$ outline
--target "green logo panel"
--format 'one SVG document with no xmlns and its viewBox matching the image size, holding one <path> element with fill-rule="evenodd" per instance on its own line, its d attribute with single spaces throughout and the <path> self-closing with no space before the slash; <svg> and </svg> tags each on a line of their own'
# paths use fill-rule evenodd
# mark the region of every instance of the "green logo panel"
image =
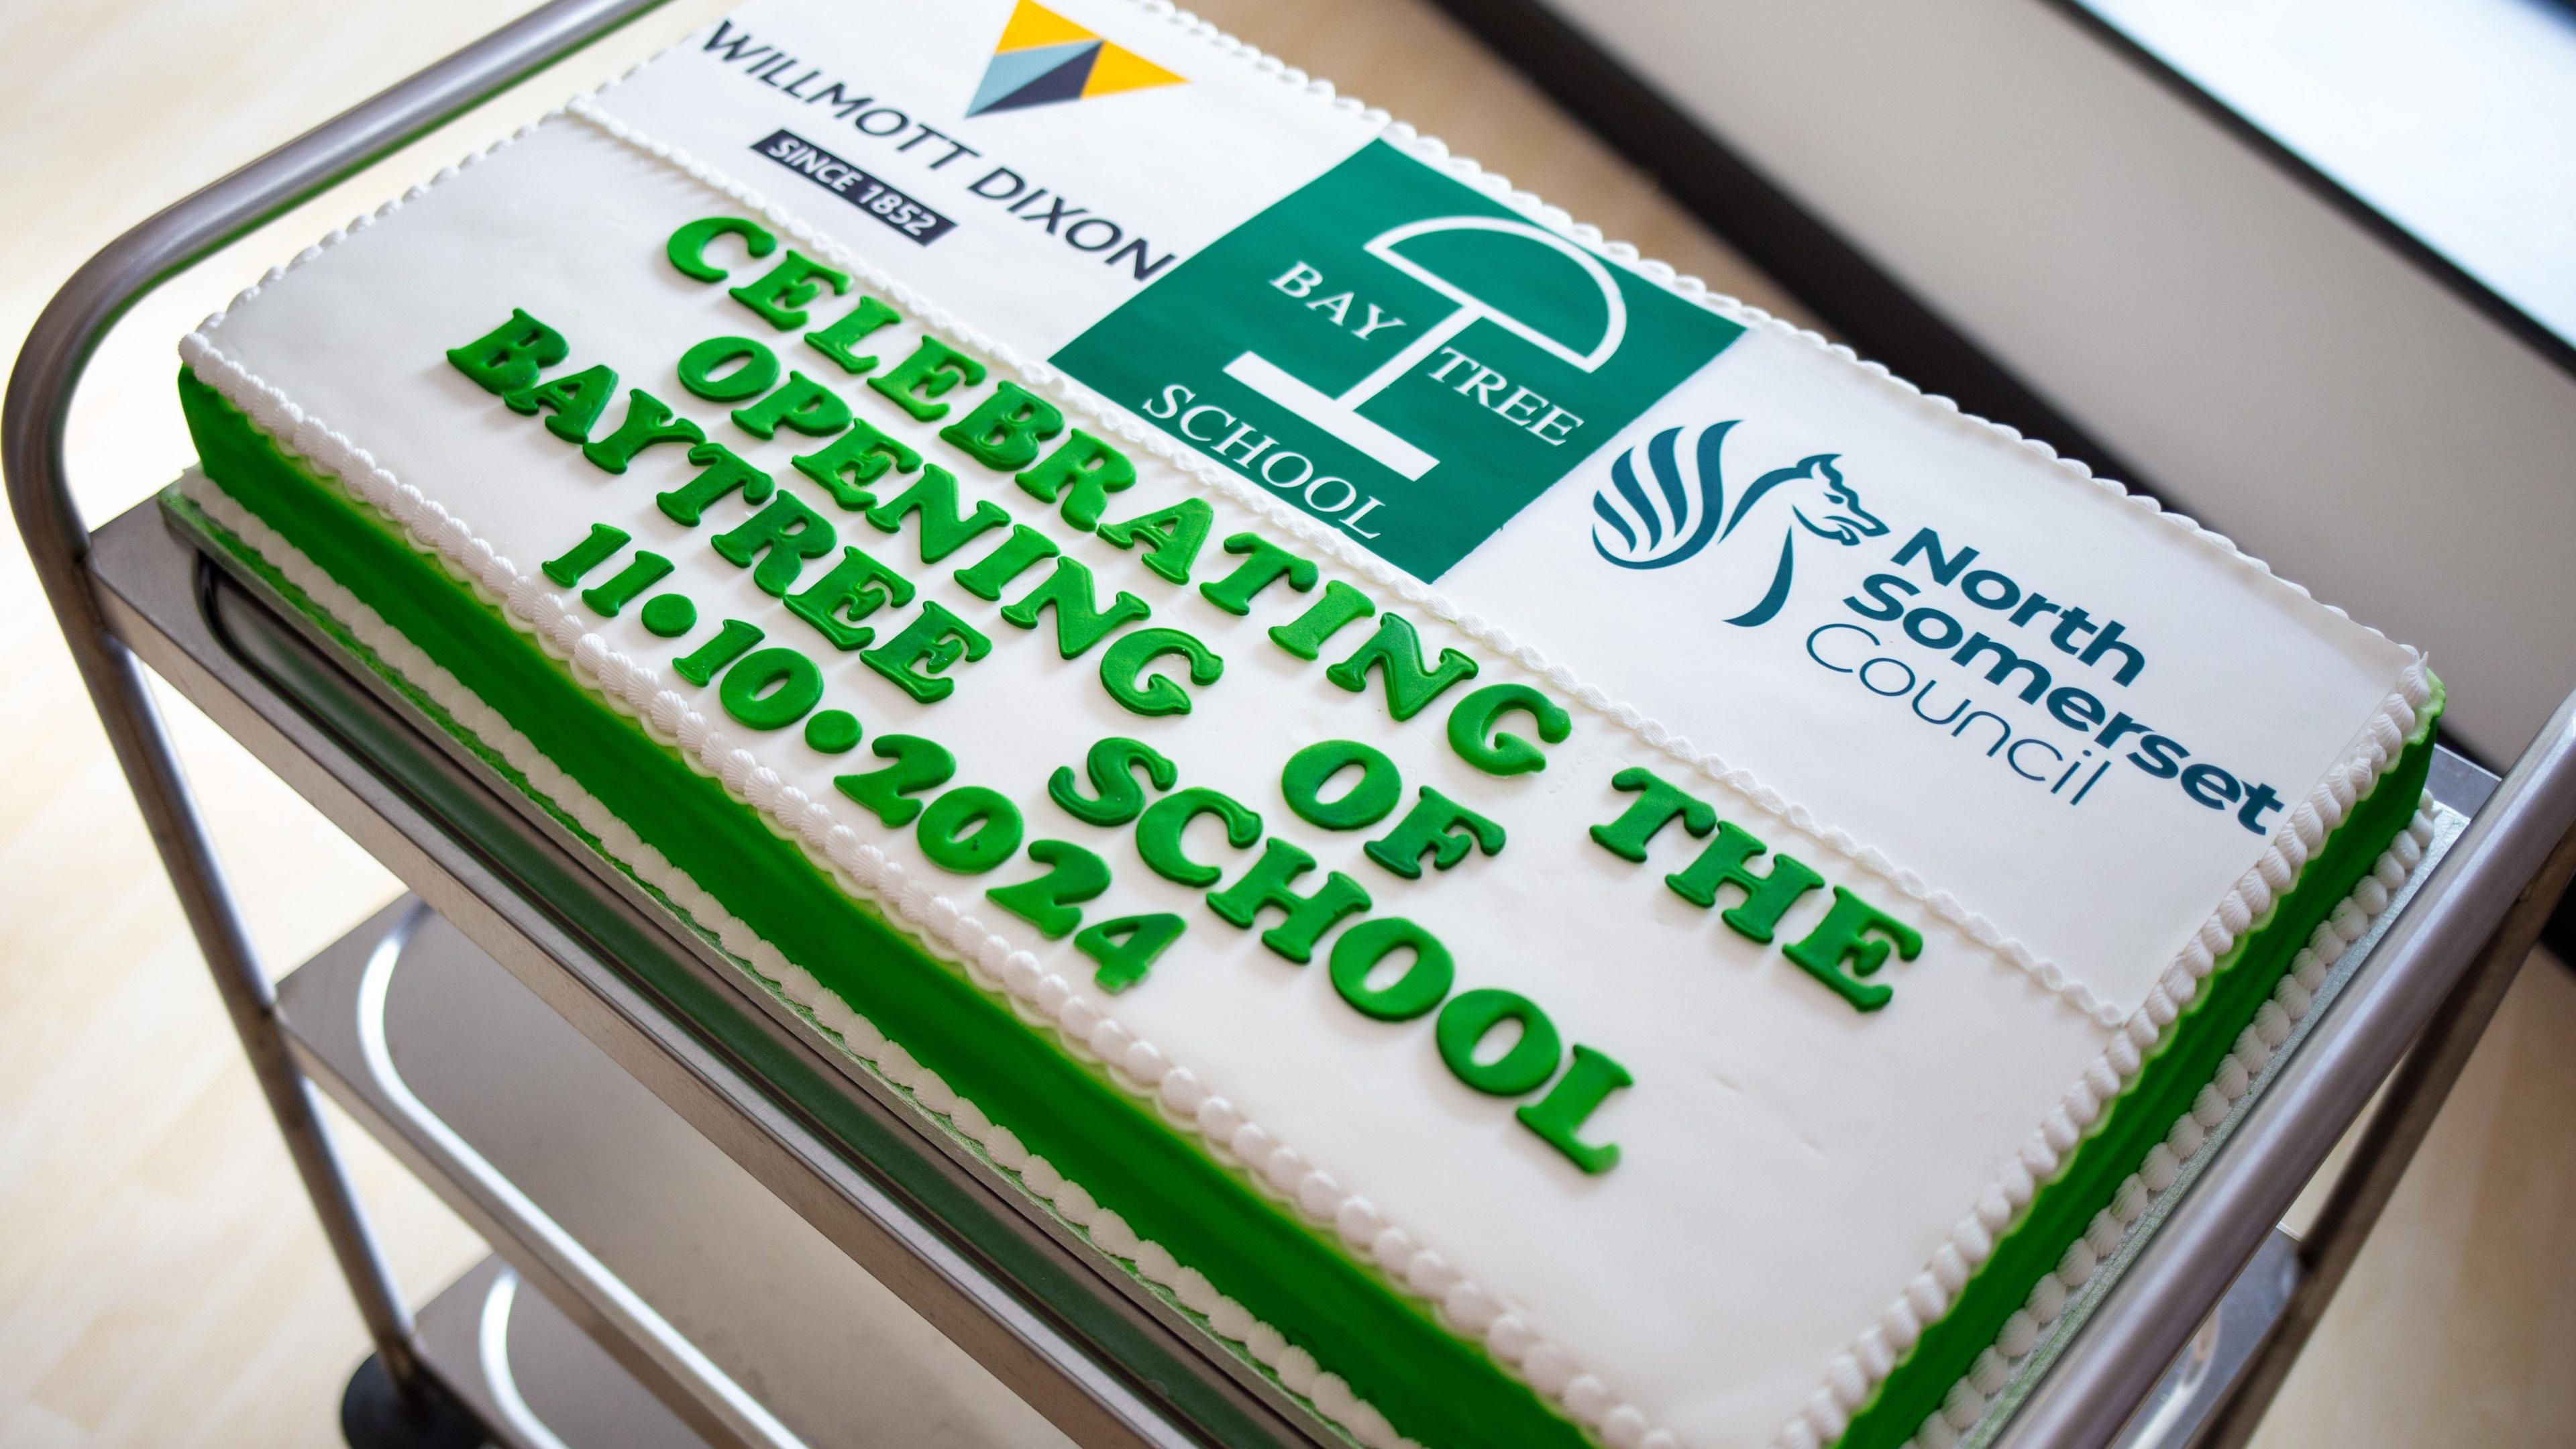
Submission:
<svg viewBox="0 0 2576 1449">
<path fill-rule="evenodd" d="M 1420 577 L 1433 580 L 1739 335 L 1742 328 L 1608 262 L 1382 142 L 1375 142 L 1177 267 L 1054 355 L 1064 371 Z"/>
</svg>

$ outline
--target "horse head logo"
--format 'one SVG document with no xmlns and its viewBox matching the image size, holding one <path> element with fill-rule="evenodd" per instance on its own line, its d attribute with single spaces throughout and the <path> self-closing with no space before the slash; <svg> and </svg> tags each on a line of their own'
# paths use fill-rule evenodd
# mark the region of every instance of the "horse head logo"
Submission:
<svg viewBox="0 0 2576 1449">
<path fill-rule="evenodd" d="M 1746 584 L 1728 623 L 1749 628 L 1769 621 L 1786 602 L 1793 579 L 1798 530 L 1847 547 L 1888 532 L 1888 526 L 1865 510 L 1858 494 L 1835 467 L 1838 454 L 1817 454 L 1756 477 L 1730 505 L 1721 465 L 1722 448 L 1735 420 L 1702 428 L 1685 455 L 1682 428 L 1666 429 L 1613 462 L 1610 481 L 1594 497 L 1596 551 L 1609 563 L 1628 569 L 1658 569 L 1688 561 L 1713 545 L 1750 560 L 1738 573 Z"/>
</svg>

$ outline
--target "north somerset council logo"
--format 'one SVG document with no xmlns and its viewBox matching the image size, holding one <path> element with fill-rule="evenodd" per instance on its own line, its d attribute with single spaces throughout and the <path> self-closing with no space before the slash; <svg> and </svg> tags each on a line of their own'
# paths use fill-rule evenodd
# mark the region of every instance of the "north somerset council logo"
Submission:
<svg viewBox="0 0 2576 1449">
<path fill-rule="evenodd" d="M 1720 608 L 1731 609 L 1724 622 L 1741 627 L 1759 626 L 1775 616 L 1790 596 L 1801 534 L 1848 547 L 1887 533 L 1889 526 L 1863 509 L 1860 496 L 1834 465 L 1840 454 L 1815 454 L 1757 476 L 1731 502 L 1721 462 L 1726 439 L 1741 419 L 1706 425 L 1684 450 L 1685 427 L 1669 428 L 1622 452 L 1610 467 L 1610 481 L 1593 497 L 1594 541 L 1599 556 L 1618 567 L 1639 570 L 1675 567 L 1709 550 L 1737 585 Z"/>
</svg>

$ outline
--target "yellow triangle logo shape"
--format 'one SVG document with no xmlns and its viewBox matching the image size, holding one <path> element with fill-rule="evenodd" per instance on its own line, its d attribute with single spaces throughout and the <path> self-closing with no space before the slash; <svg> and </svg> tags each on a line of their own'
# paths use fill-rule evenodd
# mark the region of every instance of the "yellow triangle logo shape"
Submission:
<svg viewBox="0 0 2576 1449">
<path fill-rule="evenodd" d="M 1019 0 L 995 48 L 997 54 L 1071 42 L 1099 39 L 1096 34 L 1029 0 Z"/>
<path fill-rule="evenodd" d="M 1186 78 L 1114 43 L 1104 42 L 1082 91 L 1083 98 L 1186 82 Z"/>
</svg>

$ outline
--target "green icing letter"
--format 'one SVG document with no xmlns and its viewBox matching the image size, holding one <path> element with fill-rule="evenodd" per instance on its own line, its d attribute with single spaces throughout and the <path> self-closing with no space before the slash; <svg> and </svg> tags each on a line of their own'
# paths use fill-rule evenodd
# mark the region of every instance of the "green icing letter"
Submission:
<svg viewBox="0 0 2576 1449">
<path fill-rule="evenodd" d="M 792 465 L 823 487 L 840 507 L 865 511 L 877 501 L 866 486 L 890 470 L 909 473 L 922 465 L 918 452 L 863 420 L 856 420 L 834 440 L 814 452 L 792 458 Z"/>
<path fill-rule="evenodd" d="M 709 263 L 704 256 L 707 245 L 720 235 L 732 234 L 742 237 L 747 253 L 754 261 L 769 256 L 776 248 L 776 237 L 750 220 L 727 216 L 717 216 L 686 223 L 673 232 L 666 245 L 666 255 L 673 266 L 684 275 L 702 282 L 721 282 L 728 274 L 727 270 Z"/>
<path fill-rule="evenodd" d="M 1224 540 L 1224 552 L 1248 558 L 1224 578 L 1201 585 L 1200 593 L 1218 608 L 1235 616 L 1247 616 L 1253 598 L 1283 577 L 1296 592 L 1310 592 L 1319 574 L 1318 566 L 1252 533 L 1239 533 Z M 1311 659 L 1315 656 L 1310 651 L 1300 657 Z"/>
<path fill-rule="evenodd" d="M 1015 475 L 1015 481 L 1026 493 L 1044 502 L 1055 503 L 1061 496 L 1061 513 L 1067 524 L 1088 532 L 1099 524 L 1109 494 L 1127 489 L 1137 478 L 1132 463 L 1116 449 L 1087 432 L 1076 428 L 1067 439 L 1036 465 Z"/>
<path fill-rule="evenodd" d="M 1054 610 L 1057 645 L 1061 657 L 1068 660 L 1079 657 L 1120 627 L 1146 618 L 1150 611 L 1144 600 L 1121 590 L 1107 609 L 1099 607 L 1091 571 L 1077 560 L 1060 558 L 1051 576 L 1020 599 L 1000 611 L 1001 618 L 1017 627 L 1034 630 L 1043 611 Z"/>
<path fill-rule="evenodd" d="M 1128 549 L 1141 539 L 1148 547 L 1141 561 L 1148 570 L 1176 584 L 1187 584 L 1190 570 L 1213 527 L 1213 507 L 1203 499 L 1187 498 L 1173 506 L 1120 522 L 1100 524 L 1096 535 L 1120 549 Z"/>
<path fill-rule="evenodd" d="M 915 596 L 915 588 L 908 580 L 855 547 L 845 547 L 840 561 L 811 587 L 785 598 L 785 606 L 820 632 L 837 648 L 845 651 L 865 648 L 874 638 L 874 629 L 858 623 L 886 606 L 904 607 Z"/>
<path fill-rule="evenodd" d="M 1435 1026 L 1436 1045 L 1443 1062 L 1457 1079 L 1474 1090 L 1497 1096 L 1516 1096 L 1540 1086 L 1556 1071 L 1561 1040 L 1550 1018 L 1529 999 L 1511 991 L 1487 988 L 1465 992 L 1450 1000 L 1440 1013 Z M 1480 1061 L 1476 1053 L 1489 1034 L 1506 1020 L 1519 1023 L 1519 1036 L 1497 1059 Z"/>
<path fill-rule="evenodd" d="M 1372 666 L 1379 668 L 1390 713 L 1398 722 L 1409 720 L 1445 690 L 1476 675 L 1478 667 L 1473 659 L 1454 649 L 1443 648 L 1437 668 L 1425 668 L 1418 634 L 1404 618 L 1391 614 L 1384 617 L 1375 633 L 1353 654 L 1327 670 L 1326 678 L 1337 686 L 1355 693 L 1365 692 L 1367 673 Z"/>
<path fill-rule="evenodd" d="M 1335 633 L 1352 622 L 1376 614 L 1375 605 L 1359 590 L 1338 579 L 1327 581 L 1324 595 L 1295 620 L 1267 631 L 1272 642 L 1297 658 L 1312 661 L 1318 657 L 1321 647 Z"/>
<path fill-rule="evenodd" d="M 1037 458 L 1042 444 L 1062 431 L 1064 419 L 1059 409 L 1015 383 L 1004 381 L 966 416 L 940 431 L 939 436 L 988 468 L 1005 473 L 1025 468 Z"/>
<path fill-rule="evenodd" d="M 770 271 L 755 281 L 729 289 L 728 295 L 781 330 L 801 329 L 809 319 L 805 309 L 822 295 L 826 286 L 834 296 L 846 293 L 851 281 L 847 274 L 821 264 L 792 249 Z"/>
<path fill-rule="evenodd" d="M 1604 1173 L 1618 1162 L 1621 1149 L 1615 1144 L 1586 1144 L 1577 1137 L 1585 1122 L 1611 1092 L 1632 1085 L 1634 1078 L 1624 1066 L 1593 1048 L 1579 1044 L 1574 1047 L 1572 1063 L 1544 1097 L 1517 1110 L 1515 1118 L 1588 1174 Z"/>
<path fill-rule="evenodd" d="M 733 529 L 715 536 L 710 541 L 718 555 L 739 567 L 752 567 L 757 559 L 753 580 L 765 593 L 783 598 L 795 581 L 805 560 L 829 554 L 836 542 L 833 525 L 792 494 L 780 490 L 766 507 Z"/>
<path fill-rule="evenodd" d="M 958 509 L 959 495 L 955 475 L 935 464 L 925 466 L 921 477 L 897 497 L 875 505 L 865 514 L 871 524 L 883 532 L 896 533 L 907 515 L 914 515 L 919 555 L 923 563 L 933 565 L 983 533 L 1010 521 L 1006 510 L 990 500 L 979 500 L 970 515 Z"/>
<path fill-rule="evenodd" d="M 1260 936 L 1264 945 L 1285 959 L 1300 964 L 1310 961 L 1316 942 L 1344 917 L 1367 909 L 1372 901 L 1364 887 L 1339 871 L 1329 872 L 1324 886 L 1307 896 L 1291 890 L 1291 882 L 1315 867 L 1315 859 L 1299 847 L 1274 837 L 1266 843 L 1263 855 L 1230 886 L 1207 897 L 1209 907 L 1229 923 L 1249 930 L 1263 909 L 1279 909 L 1286 919 Z"/>
<path fill-rule="evenodd" d="M 1691 796 L 1640 766 L 1621 769 L 1613 778 L 1613 789 L 1640 795 L 1615 822 L 1592 827 L 1590 833 L 1595 842 L 1626 860 L 1644 862 L 1648 842 L 1677 816 L 1691 835 L 1705 838 L 1718 824 L 1715 808 Z"/>
<path fill-rule="evenodd" d="M 543 369 L 564 361 L 569 356 L 569 345 L 559 332 L 522 310 L 514 309 L 510 319 L 475 341 L 444 353 L 450 364 L 484 390 L 496 394 L 510 394 L 535 385 Z"/>
<path fill-rule="evenodd" d="M 1028 845 L 1030 859 L 1049 868 L 1044 875 L 1022 883 L 989 889 L 986 895 L 997 904 L 1033 924 L 1046 939 L 1061 939 L 1080 923 L 1079 905 L 1096 899 L 1107 890 L 1112 880 L 1109 868 L 1098 855 L 1076 844 L 1043 838 Z"/>
<path fill-rule="evenodd" d="M 1329 978 L 1344 1001 L 1363 1014 L 1381 1021 L 1406 1021 L 1430 1012 L 1446 996 L 1454 981 L 1454 964 L 1449 950 L 1425 928 L 1401 917 L 1375 918 L 1355 924 L 1338 938 L 1330 955 Z M 1414 954 L 1404 973 L 1382 987 L 1372 987 L 1368 980 L 1389 956 L 1408 947 Z"/>
<path fill-rule="evenodd" d="M 1369 827 L 1384 819 L 1400 801 L 1402 784 L 1399 768 L 1382 752 L 1365 743 L 1348 740 L 1330 740 L 1307 746 L 1293 755 L 1282 769 L 1281 791 L 1293 812 L 1310 823 L 1331 830 L 1351 830 Z M 1325 801 L 1321 795 L 1334 776 L 1356 767 L 1361 775 L 1337 800 Z"/>
<path fill-rule="evenodd" d="M 735 336 L 720 336 L 696 344 L 683 353 L 675 370 L 684 387 L 692 394 L 711 401 L 741 401 L 767 391 L 778 379 L 781 368 L 775 353 L 757 340 Z"/>
<path fill-rule="evenodd" d="M 1023 525 L 1014 525 L 1011 533 L 987 556 L 972 565 L 953 572 L 955 580 L 971 594 L 988 601 L 998 600 L 1002 589 L 1020 574 L 1060 552 L 1056 544 L 1042 533 Z M 923 537 L 926 548 L 929 536 L 926 528 Z"/>
<path fill-rule="evenodd" d="M 1422 858 L 1429 855 L 1434 868 L 1445 872 L 1463 860 L 1473 847 L 1490 856 L 1501 853 L 1507 838 L 1502 825 L 1477 813 L 1429 786 L 1422 786 L 1417 804 L 1389 834 L 1365 846 L 1365 854 L 1384 868 L 1407 879 L 1420 879 Z"/>
<path fill-rule="evenodd" d="M 956 681 L 941 676 L 961 659 L 967 662 L 979 661 L 990 652 L 990 640 L 941 604 L 926 600 L 914 621 L 884 645 L 861 655 L 862 661 L 921 703 L 935 703 L 953 693 Z"/>
<path fill-rule="evenodd" d="M 683 442 L 693 447 L 706 441 L 701 427 L 687 418 L 675 418 L 667 405 L 640 389 L 629 389 L 626 415 L 616 430 L 605 437 L 586 443 L 581 450 L 586 460 L 612 474 L 623 474 L 636 456 L 646 448 L 660 443 Z"/>
<path fill-rule="evenodd" d="M 502 402 L 512 410 L 530 416 L 546 410 L 545 428 L 559 439 L 576 444 L 586 443 L 592 430 L 619 386 L 616 372 L 603 364 L 503 395 Z"/>
<path fill-rule="evenodd" d="M 1770 942 L 1782 917 L 1805 895 L 1823 884 L 1821 875 L 1796 858 L 1780 854 L 1766 876 L 1749 870 L 1749 862 L 1769 849 L 1758 839 L 1731 822 L 1721 822 L 1716 837 L 1686 869 L 1666 877 L 1666 884 L 1679 896 L 1704 908 L 1713 906 L 1718 888 L 1731 885 L 1744 893 L 1744 901 L 1720 915 L 1723 923 L 1754 942 Z"/>
<path fill-rule="evenodd" d="M 921 737 L 898 734 L 880 736 L 870 748 L 874 756 L 892 762 L 879 770 L 836 776 L 833 783 L 842 794 L 876 815 L 887 826 L 901 828 L 922 812 L 922 802 L 910 797 L 943 785 L 955 774 L 955 757 L 944 747 Z"/>
<path fill-rule="evenodd" d="M 1049 796 L 1067 813 L 1088 824 L 1105 827 L 1121 826 L 1132 820 L 1144 809 L 1145 793 L 1134 773 L 1141 766 L 1155 791 L 1169 790 L 1177 781 L 1177 768 L 1170 760 L 1144 743 L 1124 737 L 1107 737 L 1095 743 L 1086 756 L 1086 770 L 1095 793 L 1085 798 L 1070 766 L 1059 767 L 1049 779 Z"/>
<path fill-rule="evenodd" d="M 658 494 L 655 501 L 662 512 L 676 522 L 693 527 L 701 521 L 705 508 L 738 489 L 747 504 L 758 506 L 772 495 L 775 485 L 768 474 L 745 461 L 722 443 L 704 443 L 689 449 L 688 460 L 702 469 L 698 476 L 679 489 Z"/>
<path fill-rule="evenodd" d="M 1861 1011 L 1870 1012 L 1886 1006 L 1893 989 L 1857 979 L 1875 974 L 1883 965 L 1892 948 L 1900 959 L 1911 961 L 1919 955 L 1923 943 L 1918 931 L 1863 901 L 1843 886 L 1834 886 L 1835 903 L 1823 921 L 1807 937 L 1783 948 L 1783 954 Z"/>
<path fill-rule="evenodd" d="M 981 382 L 987 373 L 983 364 L 934 338 L 922 337 L 911 355 L 889 372 L 868 379 L 867 385 L 886 397 L 918 421 L 934 421 L 950 412 L 949 403 L 932 401 L 961 385 L 972 386 Z"/>
<path fill-rule="evenodd" d="M 1143 810 L 1136 820 L 1136 842 L 1139 855 L 1156 874 L 1185 887 L 1202 888 L 1215 884 L 1222 875 L 1217 867 L 1192 859 L 1182 849 L 1184 832 L 1191 821 L 1201 815 L 1214 815 L 1222 821 L 1229 845 L 1246 850 L 1261 838 L 1262 823 L 1258 814 L 1218 791 L 1200 786 L 1175 792 Z"/>
<path fill-rule="evenodd" d="M 804 339 L 808 345 L 832 360 L 846 372 L 855 375 L 869 371 L 877 365 L 878 357 L 856 355 L 852 349 L 856 344 L 883 327 L 901 320 L 901 313 L 875 297 L 862 295 L 853 310 L 824 329 L 806 333 Z"/>
<path fill-rule="evenodd" d="M 847 402 L 825 385 L 800 371 L 793 371 L 787 382 L 753 405 L 732 411 L 732 421 L 757 438 L 768 439 L 781 427 L 813 437 L 830 437 L 850 425 L 853 418 Z"/>
<path fill-rule="evenodd" d="M 1191 710 L 1190 693 L 1168 677 L 1143 673 L 1148 664 L 1167 654 L 1185 659 L 1189 681 L 1200 686 L 1212 685 L 1223 675 L 1223 661 L 1192 636 L 1173 628 L 1139 629 L 1120 638 L 1105 651 L 1100 665 L 1100 679 L 1112 698 L 1132 712 L 1147 717 L 1186 714 Z"/>
<path fill-rule="evenodd" d="M 1523 736 L 1495 729 L 1501 716 L 1516 711 L 1531 717 L 1540 740 L 1550 744 L 1562 742 L 1571 732 L 1571 716 L 1542 693 L 1527 684 L 1505 683 L 1483 687 L 1464 697 L 1449 715 L 1447 731 L 1452 748 L 1465 762 L 1491 775 L 1505 776 L 1542 771 L 1547 763 L 1543 752 Z"/>
</svg>

